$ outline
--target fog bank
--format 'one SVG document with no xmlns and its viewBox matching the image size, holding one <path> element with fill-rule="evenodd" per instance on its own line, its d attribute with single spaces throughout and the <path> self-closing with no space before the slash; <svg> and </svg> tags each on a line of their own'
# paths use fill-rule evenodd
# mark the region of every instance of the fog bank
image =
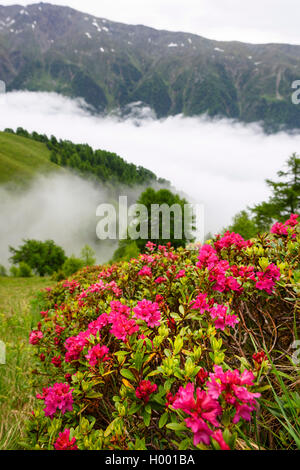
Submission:
<svg viewBox="0 0 300 470">
<path fill-rule="evenodd" d="M 275 176 L 291 153 L 299 151 L 300 145 L 300 135 L 290 135 L 284 132 L 273 135 L 265 135 L 258 124 L 248 125 L 237 123 L 227 119 L 213 120 L 203 117 L 186 118 L 180 115 L 160 120 L 155 119 L 150 111 L 144 108 L 122 120 L 117 116 L 101 117 L 92 115 L 88 110 L 82 108 L 82 101 L 69 99 L 53 93 L 14 92 L 0 97 L 0 129 L 23 127 L 30 131 L 35 131 L 80 143 L 89 143 L 94 149 L 99 148 L 115 152 L 128 161 L 149 168 L 159 176 L 170 180 L 177 189 L 186 193 L 192 202 L 204 203 L 206 216 L 205 221 L 205 231 L 215 233 L 230 223 L 234 214 L 248 206 L 266 199 L 270 194 L 264 180 Z M 87 188 L 78 182 L 76 189 L 73 183 L 69 185 L 57 184 L 53 187 L 48 183 L 46 194 L 55 193 L 59 201 L 65 200 L 70 212 L 70 220 L 76 219 L 75 225 L 85 224 L 85 210 L 74 213 L 73 195 L 69 197 L 71 189 L 76 193 L 78 200 L 95 201 L 97 197 L 93 190 Z M 38 237 L 42 229 L 43 219 L 37 219 L 30 233 Z M 69 224 L 65 224 L 58 231 L 63 242 Z M 40 205 L 39 186 L 35 185 L 36 205 Z M 49 236 L 58 228 L 47 221 Z M 26 197 L 22 203 L 23 210 L 26 211 Z M 1 217 L 5 207 L 1 204 Z"/>
</svg>

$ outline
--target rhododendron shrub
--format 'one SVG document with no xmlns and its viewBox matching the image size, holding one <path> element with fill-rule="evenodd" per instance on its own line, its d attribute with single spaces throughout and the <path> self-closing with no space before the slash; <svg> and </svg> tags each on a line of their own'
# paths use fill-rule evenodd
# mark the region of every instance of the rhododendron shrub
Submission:
<svg viewBox="0 0 300 470">
<path fill-rule="evenodd" d="M 29 341 L 36 352 L 35 375 L 39 388 L 35 409 L 28 422 L 28 442 L 32 448 L 65 450 L 86 449 L 94 450 L 109 449 L 133 450 L 150 449 L 239 449 L 239 439 L 246 434 L 253 443 L 256 437 L 251 427 L 263 396 L 268 387 L 265 376 L 269 368 L 265 347 L 274 362 L 282 356 L 294 339 L 291 324 L 299 322 L 299 317 L 295 317 L 296 301 L 299 278 L 299 225 L 295 215 L 288 222 L 248 242 L 238 234 L 226 232 L 193 251 L 148 243 L 146 253 L 131 261 L 107 266 L 86 268 L 68 280 L 45 292 L 45 303 L 38 326 L 31 332 Z"/>
</svg>

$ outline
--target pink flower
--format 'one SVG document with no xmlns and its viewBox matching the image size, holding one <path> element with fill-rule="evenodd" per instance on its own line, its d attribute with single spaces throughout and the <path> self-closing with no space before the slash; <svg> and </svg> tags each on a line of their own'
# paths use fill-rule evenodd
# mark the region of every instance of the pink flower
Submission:
<svg viewBox="0 0 300 470">
<path fill-rule="evenodd" d="M 109 349 L 105 346 L 101 346 L 98 344 L 89 350 L 87 355 L 85 355 L 86 359 L 88 360 L 89 364 L 91 367 L 95 367 L 99 362 L 104 362 L 109 361 L 109 357 L 107 354 L 109 353 Z"/>
<path fill-rule="evenodd" d="M 139 330 L 139 327 L 134 320 L 130 320 L 124 315 L 120 315 L 116 317 L 115 316 L 113 323 L 113 325 L 110 331 L 116 338 L 121 340 L 126 341 L 128 336 L 130 336 Z"/>
<path fill-rule="evenodd" d="M 149 380 L 144 380 L 139 383 L 139 385 L 136 390 L 136 397 L 144 401 L 144 403 L 148 403 L 151 394 L 152 394 L 157 390 L 157 386 L 156 384 L 152 384 Z"/>
<path fill-rule="evenodd" d="M 223 331 L 225 330 L 226 326 L 234 327 L 239 321 L 238 317 L 235 315 L 230 315 L 227 313 L 228 307 L 223 305 L 215 304 L 217 305 L 210 309 L 210 312 L 211 318 L 215 320 L 215 326 L 217 329 L 221 329 Z"/>
<path fill-rule="evenodd" d="M 254 353 L 252 356 L 253 360 L 256 364 L 261 365 L 263 361 L 267 360 L 267 357 L 264 351 L 260 351 L 262 352 Z"/>
<path fill-rule="evenodd" d="M 197 296 L 196 300 L 191 303 L 193 311 L 194 310 L 199 310 L 202 315 L 204 312 L 209 310 L 209 305 L 207 301 L 207 294 L 203 294 L 201 293 Z"/>
<path fill-rule="evenodd" d="M 270 232 L 273 234 L 275 234 L 287 236 L 288 234 L 288 228 L 293 229 L 298 223 L 298 219 L 299 215 L 297 214 L 292 214 L 289 220 L 288 220 L 284 223 L 278 222 L 273 225 Z"/>
<path fill-rule="evenodd" d="M 161 276 L 162 277 L 158 277 L 155 281 L 155 283 L 160 284 L 167 282 L 167 279 L 166 278 Z"/>
<path fill-rule="evenodd" d="M 223 450 L 230 450 L 230 448 L 226 443 L 224 440 L 222 433 L 223 432 L 219 429 L 218 429 L 211 435 L 211 439 L 212 437 L 219 445 L 222 451 Z"/>
<path fill-rule="evenodd" d="M 194 384 L 188 383 L 185 388 L 181 387 L 180 388 L 176 395 L 176 399 L 172 405 L 174 409 L 180 409 L 190 416 L 185 421 L 187 425 L 194 432 L 194 444 L 195 446 L 202 442 L 208 446 L 210 443 L 210 437 L 213 432 L 208 425 L 208 423 L 216 427 L 221 426 L 217 420 L 217 416 L 222 415 L 222 410 L 218 401 L 209 396 L 207 392 L 197 388 L 196 393 L 196 399 L 194 395 Z"/>
<path fill-rule="evenodd" d="M 197 263 L 197 267 L 202 268 L 206 268 L 210 269 L 219 261 L 216 250 L 210 245 L 206 245 L 201 246 L 199 253 L 199 257 L 198 255 L 199 262 Z"/>
<path fill-rule="evenodd" d="M 175 279 L 179 279 L 185 277 L 186 273 L 186 271 L 184 270 L 180 270 L 178 274 L 176 275 Z"/>
<path fill-rule="evenodd" d="M 160 313 L 158 304 L 144 299 L 145 300 L 139 301 L 137 305 L 133 310 L 134 314 L 136 318 L 144 320 L 147 324 L 148 326 L 152 328 L 160 325 L 161 317 L 161 313 Z"/>
<path fill-rule="evenodd" d="M 153 252 L 156 246 L 156 244 L 155 244 L 150 241 L 148 241 L 146 245 L 146 248 L 151 252 Z"/>
<path fill-rule="evenodd" d="M 78 448 L 76 444 L 75 446 L 76 440 L 74 437 L 70 441 L 70 431 L 71 430 L 67 429 L 63 432 L 58 434 L 60 435 L 59 436 L 54 445 L 56 451 L 57 450 L 78 450 Z"/>
<path fill-rule="evenodd" d="M 234 247 L 240 250 L 247 247 L 252 242 L 246 241 L 244 240 L 242 236 L 236 233 L 227 231 L 223 236 L 223 237 L 216 241 L 214 245 L 215 245 L 215 248 L 219 251 L 223 249 L 223 248 L 227 248 Z"/>
<path fill-rule="evenodd" d="M 61 356 L 57 356 L 59 357 L 54 357 L 51 361 L 51 362 L 55 367 L 60 368 L 61 368 L 62 361 Z"/>
<path fill-rule="evenodd" d="M 265 290 L 268 294 L 272 294 L 274 291 L 275 282 L 279 280 L 281 275 L 279 270 L 272 262 L 265 270 L 260 272 L 256 272 L 257 281 L 255 285 L 257 289 L 261 290 Z"/>
<path fill-rule="evenodd" d="M 283 223 L 277 222 L 272 227 L 270 232 L 273 234 L 283 235 L 287 236 L 288 234 L 287 228 Z"/>
<path fill-rule="evenodd" d="M 84 332 L 80 332 L 77 336 L 68 338 L 65 343 L 65 347 L 67 350 L 67 352 L 65 356 L 65 361 L 67 362 L 71 362 L 79 359 L 80 355 L 84 348 L 89 342 L 88 339 L 91 335 L 90 331 L 86 331 Z"/>
<path fill-rule="evenodd" d="M 254 376 L 251 371 L 245 370 L 242 374 L 237 370 L 223 372 L 222 366 L 215 366 L 215 372 L 210 374 L 210 380 L 207 384 L 208 390 L 208 394 L 214 399 L 218 399 L 221 395 L 227 404 L 232 405 L 236 408 L 236 413 L 232 422 L 237 423 L 241 417 L 249 421 L 251 417 L 251 413 L 255 408 L 256 402 L 256 398 L 260 397 L 260 393 L 253 393 L 248 390 L 246 386 L 253 386 Z"/>
<path fill-rule="evenodd" d="M 152 271 L 150 267 L 146 266 L 144 266 L 138 273 L 139 276 L 146 276 L 151 277 L 152 275 Z"/>
<path fill-rule="evenodd" d="M 37 399 L 43 399 L 46 406 L 44 410 L 46 416 L 48 416 L 52 419 L 57 410 L 60 410 L 63 415 L 68 411 L 73 411 L 73 404 L 72 391 L 69 384 L 60 383 L 56 383 L 53 387 L 49 387 L 48 389 L 43 389 L 43 395 L 37 395 Z"/>
<path fill-rule="evenodd" d="M 43 333 L 40 331 L 32 331 L 29 338 L 29 342 L 31 345 L 35 345 L 39 344 L 40 341 L 43 337 Z"/>
</svg>

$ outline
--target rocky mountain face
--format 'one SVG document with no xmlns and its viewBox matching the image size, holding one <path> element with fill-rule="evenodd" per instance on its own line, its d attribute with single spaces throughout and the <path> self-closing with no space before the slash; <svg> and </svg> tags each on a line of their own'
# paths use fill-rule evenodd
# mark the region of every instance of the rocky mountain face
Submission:
<svg viewBox="0 0 300 470">
<path fill-rule="evenodd" d="M 54 91 L 71 97 L 82 97 L 99 112 L 108 112 L 117 107 L 123 107 L 130 103 L 140 101 L 145 103 L 154 109 L 159 118 L 180 113 L 190 116 L 206 113 L 211 116 L 225 116 L 246 122 L 263 121 L 267 130 L 273 131 L 282 128 L 300 128 L 300 107 L 291 102 L 292 82 L 300 78 L 300 46 L 275 44 L 257 45 L 234 42 L 218 42 L 188 33 L 161 31 L 140 25 L 136 26 L 122 24 L 85 14 L 70 8 L 41 3 L 26 7 L 18 6 L 0 6 L 0 79 L 6 82 L 8 90 Z"/>
</svg>

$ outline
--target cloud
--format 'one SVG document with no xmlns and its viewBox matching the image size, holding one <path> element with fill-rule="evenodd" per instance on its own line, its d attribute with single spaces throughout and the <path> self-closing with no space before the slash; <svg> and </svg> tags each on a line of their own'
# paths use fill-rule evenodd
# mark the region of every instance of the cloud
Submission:
<svg viewBox="0 0 300 470">
<path fill-rule="evenodd" d="M 143 108 L 141 112 L 144 119 L 140 120 L 136 117 L 122 120 L 115 116 L 105 117 L 94 116 L 80 106 L 82 102 L 51 93 L 14 92 L 0 97 L 0 129 L 23 127 L 28 130 L 71 140 L 77 143 L 88 143 L 95 149 L 99 148 L 117 153 L 126 160 L 154 171 L 158 176 L 170 180 L 177 189 L 187 194 L 190 201 L 205 204 L 205 231 L 215 233 L 231 222 L 231 218 L 240 210 L 266 199 L 270 194 L 265 182 L 265 178 L 274 178 L 292 152 L 300 151 L 300 135 L 290 135 L 282 132 L 275 135 L 265 135 L 259 125 L 245 125 L 225 119 L 213 120 L 204 117 L 192 118 L 177 116 L 161 120 L 153 119 L 150 110 Z M 74 208 L 81 197 L 85 207 L 91 207 L 94 212 L 98 195 L 92 190 L 85 187 L 85 183 L 78 180 L 70 182 L 66 185 L 60 180 L 52 184 L 51 180 L 44 183 L 46 199 L 53 194 L 57 195 L 50 207 L 56 208 L 57 201 L 63 201 L 66 197 L 66 207 L 70 208 L 70 216 L 73 220 Z M 62 219 L 60 223 L 62 232 L 71 228 L 69 223 L 65 224 Z M 74 218 L 80 220 L 85 224 L 84 214 L 80 213 Z M 35 186 L 33 194 L 39 200 L 39 187 Z M 49 230 L 52 222 L 45 219 Z M 26 211 L 26 198 L 22 206 Z"/>
<path fill-rule="evenodd" d="M 299 44 L 299 29 L 298 20 L 299 4 L 298 0 L 258 0 L 247 2 L 239 0 L 187 0 L 183 2 L 179 0 L 153 0 L 149 1 L 131 0 L 102 0 L 98 2 L 91 0 L 86 0 L 83 7 L 82 0 L 56 0 L 48 2 L 63 6 L 67 5 L 78 10 L 87 12 L 93 15 L 115 21 L 133 24 L 142 24 L 156 28 L 174 31 L 185 31 L 218 40 L 236 40 L 255 43 L 278 42 Z M 9 0 L 2 0 L 1 5 L 10 5 L 16 3 Z M 18 2 L 24 5 L 28 4 L 27 0 Z M 29 3 L 40 3 L 36 0 Z"/>
<path fill-rule="evenodd" d="M 44 241 L 50 239 L 55 241 L 58 245 L 63 247 L 68 255 L 74 254 L 78 257 L 82 248 L 87 243 L 94 248 L 98 261 L 108 261 L 116 248 L 115 244 L 99 242 L 96 237 L 96 207 L 100 204 L 107 201 L 107 193 L 105 188 L 94 184 L 68 172 L 61 174 L 52 174 L 48 176 L 42 176 L 35 180 L 30 188 L 24 191 L 12 191 L 4 186 L 0 187 L 0 263 L 6 265 L 9 255 L 9 246 L 17 247 L 21 245 L 23 239 L 34 239 Z"/>
</svg>

